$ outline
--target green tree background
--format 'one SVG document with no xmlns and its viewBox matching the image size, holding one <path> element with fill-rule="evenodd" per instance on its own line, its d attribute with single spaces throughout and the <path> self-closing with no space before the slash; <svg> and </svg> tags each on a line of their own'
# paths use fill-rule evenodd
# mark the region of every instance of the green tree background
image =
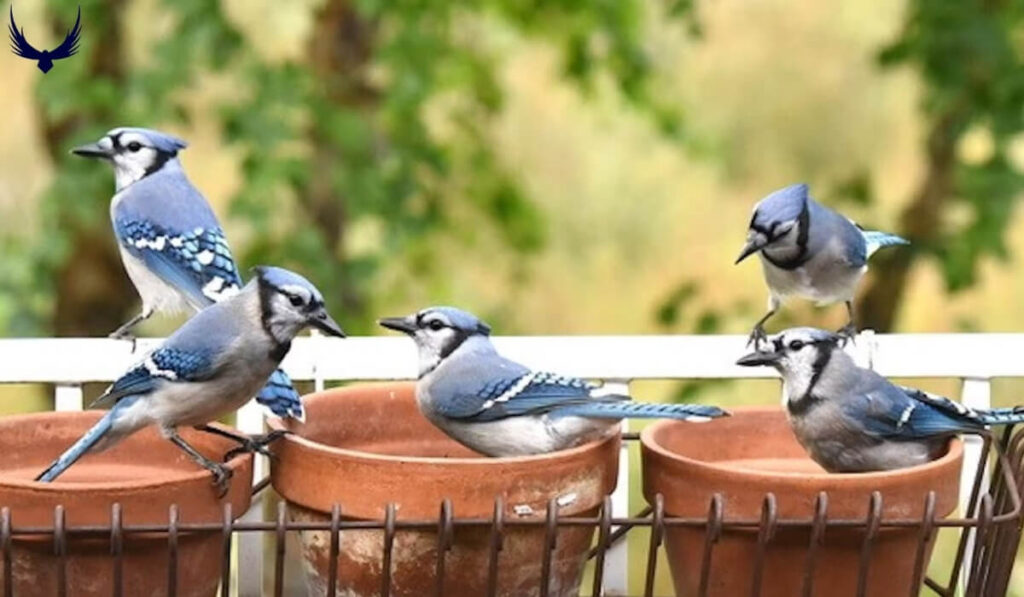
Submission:
<svg viewBox="0 0 1024 597">
<path fill-rule="evenodd" d="M 0 53 L 0 317 L 0 333 L 12 336 L 103 336 L 134 312 L 139 301 L 123 272 L 109 228 L 108 205 L 113 186 L 109 169 L 68 155 L 69 148 L 125 123 L 167 129 L 192 142 L 182 159 L 193 180 L 215 205 L 243 268 L 266 261 L 298 269 L 317 281 L 346 330 L 374 334 L 373 318 L 436 303 L 459 303 L 485 316 L 502 333 L 743 333 L 760 312 L 765 295 L 757 266 L 732 267 L 753 202 L 775 188 L 800 180 L 811 183 L 815 196 L 869 226 L 896 232 L 914 241 L 912 248 L 879 253 L 857 304 L 864 324 L 881 331 L 1016 331 L 1024 327 L 1024 277 L 1016 260 L 1024 249 L 1024 222 L 1017 204 L 1024 188 L 1024 4 L 1015 0 L 910 0 L 886 3 L 761 0 L 739 3 L 692 3 L 686 0 L 513 1 L 236 0 L 21 0 L 16 5 L 18 22 L 38 46 L 55 46 L 81 3 L 85 27 L 79 56 L 60 62 L 47 76 L 9 53 Z M 640 397 L 734 403 L 775 401 L 774 383 L 638 384 Z M 838 326 L 844 312 L 793 303 L 772 323 Z M 1019 403 L 1019 380 L 999 380 L 996 401 Z M 181 320 L 156 318 L 143 331 L 165 334 Z M 926 389 L 957 395 L 955 380 L 932 380 Z"/>
</svg>

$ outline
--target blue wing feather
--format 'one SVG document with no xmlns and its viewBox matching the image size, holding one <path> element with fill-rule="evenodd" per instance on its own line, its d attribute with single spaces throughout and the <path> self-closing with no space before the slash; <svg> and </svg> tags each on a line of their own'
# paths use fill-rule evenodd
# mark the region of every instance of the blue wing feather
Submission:
<svg viewBox="0 0 1024 597">
<path fill-rule="evenodd" d="M 299 394 L 294 388 L 289 377 L 283 370 L 278 369 L 271 376 L 268 382 L 256 397 L 257 402 L 266 407 L 275 415 L 284 418 L 290 417 L 302 420 L 304 416 L 303 406 Z"/>
<path fill-rule="evenodd" d="M 477 422 L 493 421 L 509 417 L 549 412 L 562 406 L 598 400 L 623 400 L 624 397 L 592 397 L 591 392 L 596 386 L 583 380 L 544 372 L 538 372 L 493 379 L 473 393 L 458 393 L 438 406 L 440 414 L 448 418 Z"/>
<path fill-rule="evenodd" d="M 112 400 L 116 401 L 125 396 L 151 393 L 165 383 L 202 381 L 213 376 L 216 372 L 212 350 L 184 350 L 168 346 L 164 346 L 155 350 L 115 381 L 101 397 L 93 404 Z"/>
<path fill-rule="evenodd" d="M 241 278 L 220 227 L 197 227 L 186 232 L 155 224 L 147 220 L 119 218 L 115 222 L 115 232 L 123 247 L 132 255 L 142 260 L 148 269 L 185 295 L 192 304 L 200 308 L 216 302 L 223 291 L 241 288 Z"/>
<path fill-rule="evenodd" d="M 866 415 L 863 419 L 866 431 L 875 435 L 890 439 L 914 440 L 966 432 L 976 432 L 984 428 L 984 423 L 978 413 L 950 400 L 914 389 L 887 384 L 863 396 Z M 855 402 L 845 408 L 857 408 Z M 850 412 L 856 419 L 856 413 Z"/>
</svg>

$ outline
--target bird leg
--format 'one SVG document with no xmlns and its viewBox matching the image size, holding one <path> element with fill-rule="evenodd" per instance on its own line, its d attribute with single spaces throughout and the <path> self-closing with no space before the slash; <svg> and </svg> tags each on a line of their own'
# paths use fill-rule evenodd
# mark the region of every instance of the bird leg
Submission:
<svg viewBox="0 0 1024 597">
<path fill-rule="evenodd" d="M 268 446 L 279 438 L 292 433 L 287 430 L 276 430 L 264 435 L 249 436 L 238 434 L 219 428 L 208 425 L 197 425 L 194 429 L 230 439 L 236 442 L 240 445 L 224 454 L 223 460 L 227 462 L 236 455 L 246 452 L 262 454 L 270 458 L 275 458 L 274 454 L 269 451 Z"/>
<path fill-rule="evenodd" d="M 845 303 L 848 313 L 849 320 L 846 325 L 837 330 L 837 334 L 842 337 L 844 345 L 847 341 L 855 344 L 855 339 L 858 332 L 855 322 L 854 307 L 852 301 L 847 300 Z"/>
<path fill-rule="evenodd" d="M 761 319 L 756 322 L 748 338 L 747 346 L 754 345 L 755 351 L 763 341 L 767 340 L 767 335 L 763 326 L 765 322 L 775 314 L 776 310 L 773 306 Z"/>
<path fill-rule="evenodd" d="M 184 451 L 198 464 L 212 473 L 214 477 L 214 484 L 217 490 L 217 497 L 220 498 L 226 495 L 233 473 L 230 468 L 220 463 L 215 462 L 207 458 L 182 439 L 174 429 L 164 430 L 165 436 L 173 443 Z"/>
<path fill-rule="evenodd" d="M 136 338 L 131 332 L 132 328 L 152 316 L 154 310 L 149 308 L 144 308 L 141 312 L 122 325 L 108 336 L 110 339 L 127 340 L 132 341 L 132 352 L 135 353 L 136 342 Z"/>
</svg>

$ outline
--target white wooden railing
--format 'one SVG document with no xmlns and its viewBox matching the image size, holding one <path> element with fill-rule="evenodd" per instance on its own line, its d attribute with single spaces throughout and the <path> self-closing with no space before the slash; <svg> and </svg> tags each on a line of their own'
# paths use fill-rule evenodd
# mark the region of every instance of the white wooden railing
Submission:
<svg viewBox="0 0 1024 597">
<path fill-rule="evenodd" d="M 499 337 L 494 340 L 501 353 L 531 367 L 627 386 L 633 380 L 755 378 L 774 378 L 776 373 L 767 368 L 742 368 L 733 363 L 745 353 L 746 336 L 723 336 L 637 336 Z M 932 334 L 878 335 L 864 331 L 848 349 L 860 363 L 888 377 L 915 378 L 959 378 L 964 382 L 960 399 L 972 407 L 986 408 L 990 405 L 991 379 L 999 377 L 1024 377 L 1024 334 Z M 140 339 L 134 354 L 128 342 L 100 339 L 0 339 L 0 383 L 56 383 L 56 410 L 82 409 L 81 383 L 111 381 L 158 343 L 159 339 Z M 283 367 L 295 381 L 313 381 L 319 390 L 326 381 L 403 380 L 414 378 L 416 357 L 412 342 L 402 337 L 358 337 L 343 340 L 318 336 L 296 339 Z M 238 578 L 240 595 L 259 595 L 263 561 L 262 534 L 246 533 L 239 539 L 239 559 L 247 573 Z M 608 595 L 625 594 L 627 587 L 627 560 L 624 542 L 610 552 L 605 563 Z M 613 496 L 615 517 L 630 515 L 628 501 L 629 458 L 620 458 L 620 483 Z M 239 411 L 237 427 L 253 434 L 263 430 L 263 410 L 252 402 Z M 981 445 L 969 437 L 962 484 L 970 484 Z M 259 462 L 255 478 L 261 479 L 267 463 Z M 258 518 L 261 514 L 257 503 L 248 515 Z M 969 495 L 968 485 L 963 485 L 962 499 Z M 765 395 L 764 402 L 773 402 L 777 398 Z"/>
</svg>

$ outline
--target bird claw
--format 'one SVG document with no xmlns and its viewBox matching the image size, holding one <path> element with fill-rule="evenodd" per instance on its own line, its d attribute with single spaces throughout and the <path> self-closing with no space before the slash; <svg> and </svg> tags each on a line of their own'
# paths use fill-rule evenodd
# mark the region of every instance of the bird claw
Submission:
<svg viewBox="0 0 1024 597">
<path fill-rule="evenodd" d="M 746 345 L 749 348 L 752 344 L 756 351 L 762 342 L 767 341 L 767 335 L 762 325 L 758 324 L 752 330 L 748 338 Z"/>
<path fill-rule="evenodd" d="M 240 445 L 228 451 L 223 458 L 225 463 L 240 454 L 247 453 L 258 453 L 276 460 L 276 456 L 267 448 L 270 444 L 284 436 L 293 432 L 286 430 L 275 430 L 263 435 L 248 438 L 243 442 L 239 442 Z"/>
<path fill-rule="evenodd" d="M 847 343 L 856 344 L 855 340 L 858 332 L 855 324 L 851 321 L 845 325 L 836 332 L 840 339 L 841 346 L 845 346 Z"/>
<path fill-rule="evenodd" d="M 225 465 L 217 463 L 211 463 L 209 469 L 213 476 L 213 484 L 217 491 L 217 498 L 222 498 L 226 495 L 230 486 L 230 482 L 233 475 L 233 471 Z"/>
</svg>

